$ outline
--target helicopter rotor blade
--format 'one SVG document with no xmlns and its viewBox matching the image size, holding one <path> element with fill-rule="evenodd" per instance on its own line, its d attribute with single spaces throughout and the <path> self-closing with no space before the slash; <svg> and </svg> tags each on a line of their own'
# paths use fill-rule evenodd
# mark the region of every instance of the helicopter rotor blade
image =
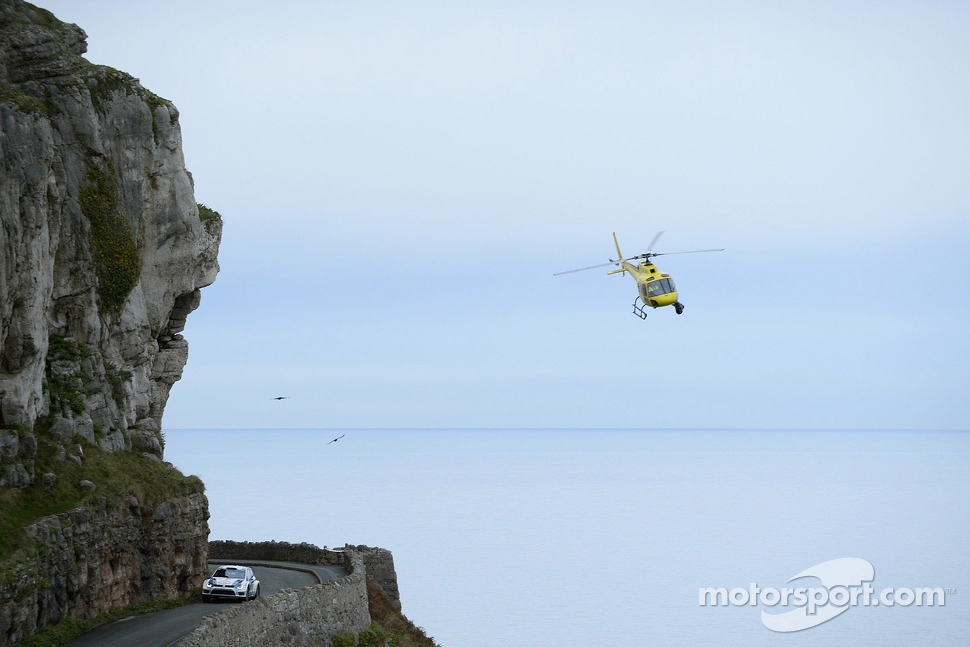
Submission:
<svg viewBox="0 0 970 647">
<path fill-rule="evenodd" d="M 612 265 L 617 265 L 619 262 L 611 262 L 580 268 L 554 273 L 553 276 L 557 276 L 572 273 L 594 269 L 605 267 Z"/>
<path fill-rule="evenodd" d="M 620 267 L 625 262 L 640 260 L 648 260 L 653 257 L 667 255 L 715 252 L 724 251 L 724 248 L 712 249 L 694 250 L 671 252 L 652 252 L 653 246 L 665 231 L 659 231 L 652 241 L 646 253 L 641 254 L 616 260 L 610 260 L 610 262 L 554 273 L 553 276 L 556 276 L 605 267 L 612 266 Z"/>
<path fill-rule="evenodd" d="M 619 266 L 624 262 L 634 260 L 640 257 L 631 257 L 627 258 L 621 259 L 615 261 L 611 260 L 610 262 L 560 272 L 552 274 L 555 276 L 578 272 L 610 266 Z"/>
<path fill-rule="evenodd" d="M 713 252 L 724 251 L 724 248 L 719 248 L 718 249 L 714 249 L 694 250 L 673 252 L 659 253 L 650 253 L 644 256 L 653 257 L 651 256 L 672 255 L 679 254 L 700 253 Z"/>
</svg>

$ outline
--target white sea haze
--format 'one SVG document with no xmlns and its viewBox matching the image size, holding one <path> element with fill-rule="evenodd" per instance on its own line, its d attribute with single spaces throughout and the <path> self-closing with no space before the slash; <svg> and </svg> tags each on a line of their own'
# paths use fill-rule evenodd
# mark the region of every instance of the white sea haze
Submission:
<svg viewBox="0 0 970 647">
<path fill-rule="evenodd" d="M 955 431 L 538 430 L 302 429 L 167 430 L 165 457 L 179 468 L 204 479 L 210 504 L 211 539 L 305 542 L 332 547 L 349 543 L 385 547 L 393 552 L 405 614 L 444 647 L 712 645 L 786 646 L 821 645 L 967 645 L 970 639 L 970 433 Z M 936 587 L 945 593 L 944 605 L 851 606 L 828 622 L 793 633 L 775 633 L 762 624 L 760 612 L 781 613 L 782 607 L 699 604 L 700 588 L 746 589 L 820 586 L 814 577 L 788 581 L 811 566 L 846 557 L 865 560 L 874 566 L 873 590 Z"/>
</svg>

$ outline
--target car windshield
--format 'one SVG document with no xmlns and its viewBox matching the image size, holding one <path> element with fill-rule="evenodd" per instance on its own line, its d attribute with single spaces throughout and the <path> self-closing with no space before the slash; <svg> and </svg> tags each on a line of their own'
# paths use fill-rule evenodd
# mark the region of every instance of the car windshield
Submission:
<svg viewBox="0 0 970 647">
<path fill-rule="evenodd" d="M 240 579 L 245 577 L 245 570 L 240 569 L 220 567 L 214 572 L 213 577 L 221 577 L 235 579 Z"/>
</svg>

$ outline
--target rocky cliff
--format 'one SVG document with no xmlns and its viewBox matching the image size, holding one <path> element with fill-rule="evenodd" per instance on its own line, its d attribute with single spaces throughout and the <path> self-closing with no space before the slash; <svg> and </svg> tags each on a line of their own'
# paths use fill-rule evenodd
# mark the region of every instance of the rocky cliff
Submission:
<svg viewBox="0 0 970 647">
<path fill-rule="evenodd" d="M 150 595 L 178 593 L 180 582 L 204 568 L 207 508 L 200 481 L 185 478 L 163 462 L 161 419 L 172 384 L 180 378 L 189 350 L 181 334 L 188 314 L 200 304 L 200 289 L 215 281 L 222 218 L 195 202 L 192 177 L 185 168 L 177 110 L 126 73 L 85 61 L 86 36 L 81 28 L 58 21 L 51 13 L 20 0 L 0 0 L 0 567 L 0 644 L 16 641 L 25 602 L 30 602 L 28 625 L 46 624 L 68 616 L 87 616 L 104 607 L 131 603 Z M 86 548 L 74 543 L 86 533 L 115 533 Z M 58 517 L 46 515 L 74 508 Z"/>
<path fill-rule="evenodd" d="M 180 335 L 188 313 L 199 305 L 199 289 L 215 281 L 221 221 L 217 216 L 203 220 L 194 198 L 192 179 L 184 165 L 177 109 L 123 72 L 89 63 L 80 56 L 86 49 L 85 34 L 79 27 L 58 22 L 51 14 L 18 0 L 0 0 L 0 251 L 0 427 L 31 429 L 41 416 L 51 416 L 53 432 L 68 440 L 76 432 L 110 450 L 137 447 L 161 456 L 159 426 L 170 387 L 179 378 L 187 357 L 187 345 Z"/>
</svg>

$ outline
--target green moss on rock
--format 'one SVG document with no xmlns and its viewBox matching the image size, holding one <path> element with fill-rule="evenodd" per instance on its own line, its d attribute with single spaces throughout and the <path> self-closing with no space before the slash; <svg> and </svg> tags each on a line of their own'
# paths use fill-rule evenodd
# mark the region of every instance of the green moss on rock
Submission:
<svg viewBox="0 0 970 647">
<path fill-rule="evenodd" d="M 48 395 L 52 412 L 64 414 L 72 413 L 77 415 L 86 409 L 85 394 L 92 377 L 83 368 L 81 362 L 93 354 L 90 348 L 76 341 L 52 334 L 50 340 L 43 386 Z"/>
<path fill-rule="evenodd" d="M 198 203 L 197 206 L 200 220 L 203 224 L 207 231 L 211 231 L 211 227 L 217 222 L 221 222 L 222 218 L 221 214 L 202 203 Z"/>
<path fill-rule="evenodd" d="M 141 273 L 141 258 L 131 226 L 123 210 L 120 187 L 113 165 L 105 160 L 90 167 L 85 181 L 80 188 L 80 204 L 82 212 L 90 222 L 89 237 L 98 281 L 102 307 L 110 313 L 116 314 L 120 312 L 128 296 L 137 284 Z"/>
</svg>

